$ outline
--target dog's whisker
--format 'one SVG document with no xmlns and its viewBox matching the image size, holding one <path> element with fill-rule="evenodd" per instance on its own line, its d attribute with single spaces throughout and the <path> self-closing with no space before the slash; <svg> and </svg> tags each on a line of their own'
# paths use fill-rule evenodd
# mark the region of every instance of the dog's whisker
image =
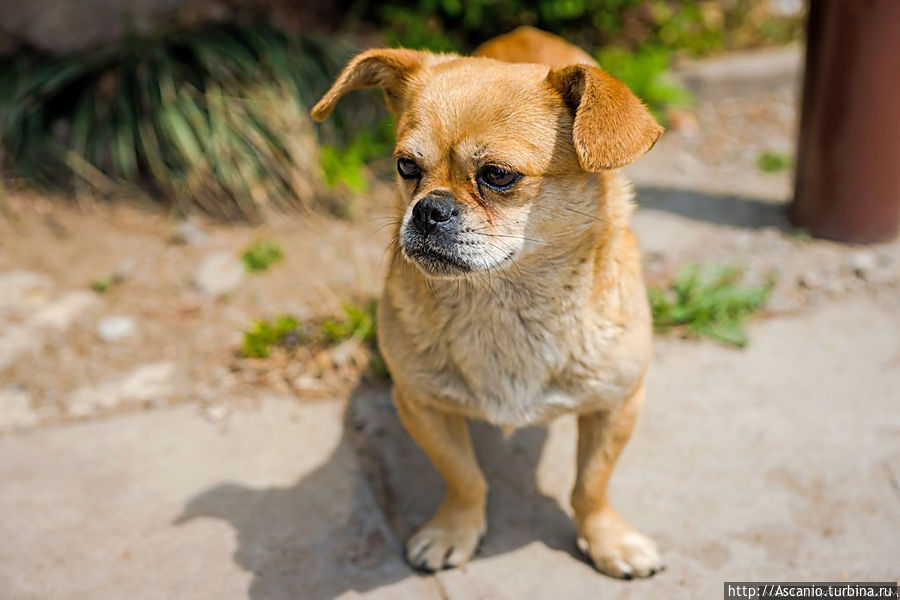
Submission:
<svg viewBox="0 0 900 600">
<path fill-rule="evenodd" d="M 480 233 L 476 231 L 472 231 L 471 233 L 475 233 L 482 236 L 496 238 L 506 238 L 515 239 L 532 242 L 543 246 L 547 244 L 541 240 L 524 236 L 519 236 L 507 234 L 485 233 Z"/>
<path fill-rule="evenodd" d="M 600 215 L 588 213 L 589 212 L 582 211 L 566 206 L 562 207 L 562 208 L 571 212 L 585 216 L 592 220 L 599 221 L 605 223 L 610 223 L 610 221 Z"/>
<path fill-rule="evenodd" d="M 389 242 L 386 247 L 381 256 L 379 262 L 379 269 L 382 267 L 386 256 L 390 253 L 394 253 L 398 251 L 400 247 L 399 237 L 396 234 Z M 393 267 L 393 259 L 391 262 L 391 267 Z"/>
<path fill-rule="evenodd" d="M 520 283 L 524 285 L 526 279 L 512 253 L 507 252 L 502 248 L 492 243 L 487 242 L 488 245 L 498 250 L 501 254 L 505 256 L 504 260 L 508 259 L 512 261 L 513 264 L 518 272 L 520 279 Z"/>
<path fill-rule="evenodd" d="M 369 232 L 366 239 L 368 240 L 381 231 L 388 227 L 394 226 L 399 227 L 403 220 L 398 220 L 395 222 L 391 222 L 379 225 L 379 226 Z"/>
</svg>

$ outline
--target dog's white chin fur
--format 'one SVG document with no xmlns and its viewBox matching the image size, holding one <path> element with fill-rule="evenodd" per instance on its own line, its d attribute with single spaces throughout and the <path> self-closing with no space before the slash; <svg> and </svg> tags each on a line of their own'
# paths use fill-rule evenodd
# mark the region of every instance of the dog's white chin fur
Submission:
<svg viewBox="0 0 900 600">
<path fill-rule="evenodd" d="M 445 261 L 439 257 L 424 256 L 420 257 L 410 255 L 401 243 L 401 254 L 404 259 L 416 267 L 422 274 L 431 279 L 449 280 L 482 278 L 488 274 L 497 274 L 506 270 L 514 261 L 515 256 L 509 256 L 499 260 L 489 255 L 482 255 L 479 260 L 467 260 L 462 257 L 454 258 L 461 264 L 455 264 L 449 261 Z"/>
</svg>

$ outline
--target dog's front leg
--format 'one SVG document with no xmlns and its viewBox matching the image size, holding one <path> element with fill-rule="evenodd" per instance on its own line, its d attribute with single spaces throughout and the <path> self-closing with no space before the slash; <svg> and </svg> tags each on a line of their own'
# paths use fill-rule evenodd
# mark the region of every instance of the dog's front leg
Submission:
<svg viewBox="0 0 900 600">
<path fill-rule="evenodd" d="M 406 557 L 414 567 L 431 571 L 463 564 L 473 555 L 486 528 L 485 510 L 487 490 L 487 483 L 479 467 L 469 435 L 467 423 L 463 417 L 442 412 L 412 400 L 395 385 L 394 399 L 398 414 L 407 431 L 424 451 L 446 482 L 445 496 L 434 515 L 406 543 Z"/>
<path fill-rule="evenodd" d="M 572 501 L 578 532 L 578 546 L 600 571 L 616 577 L 628 578 L 649 576 L 662 569 L 663 565 L 655 544 L 652 540 L 632 529 L 610 504 L 607 498 L 607 485 L 616 460 L 632 432 L 643 398 L 643 384 L 615 409 L 580 415 L 578 420 L 577 476 L 572 495 Z"/>
</svg>

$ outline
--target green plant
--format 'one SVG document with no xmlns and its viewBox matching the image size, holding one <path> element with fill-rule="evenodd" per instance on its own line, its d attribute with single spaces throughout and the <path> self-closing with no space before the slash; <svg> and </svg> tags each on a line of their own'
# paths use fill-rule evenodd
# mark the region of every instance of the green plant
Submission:
<svg viewBox="0 0 900 600">
<path fill-rule="evenodd" d="M 733 266 L 711 265 L 701 266 L 695 263 L 690 263 L 681 269 L 667 290 L 652 287 L 647 290 L 653 314 L 654 327 L 657 331 L 664 332 L 678 328 L 699 336 L 709 337 L 734 346 L 743 347 L 748 341 L 744 325 L 748 317 L 763 306 L 774 286 L 774 278 L 770 277 L 766 284 L 753 286 L 736 285 L 742 274 L 742 269 Z"/>
<path fill-rule="evenodd" d="M 389 4 L 380 8 L 379 16 L 385 23 L 390 23 L 390 27 L 385 32 L 385 40 L 390 45 L 421 49 L 426 49 L 436 52 L 459 52 L 460 46 L 459 42 L 444 31 L 440 20 L 433 17 L 424 16 L 421 12 L 411 11 L 406 7 Z"/>
<path fill-rule="evenodd" d="M 610 47 L 600 51 L 596 58 L 601 67 L 620 79 L 640 98 L 646 103 L 651 111 L 658 120 L 664 121 L 664 109 L 669 106 L 688 106 L 693 102 L 689 92 L 681 83 L 674 79 L 668 71 L 671 53 L 667 50 L 660 48 L 647 48 L 636 51 L 631 51 L 621 47 Z"/>
<path fill-rule="evenodd" d="M 378 350 L 376 342 L 375 319 L 377 304 L 375 300 L 364 303 L 349 301 L 343 304 L 341 317 L 333 317 L 325 319 L 316 326 L 312 324 L 302 324 L 294 317 L 283 315 L 271 320 L 256 320 L 244 334 L 239 354 L 245 357 L 258 358 L 267 358 L 273 347 L 293 347 L 305 345 L 315 350 L 334 346 L 350 340 L 355 340 L 367 348 L 370 356 L 368 367 L 372 374 L 381 379 L 389 379 L 386 365 Z"/>
<path fill-rule="evenodd" d="M 283 258 L 284 254 L 282 247 L 278 242 L 267 240 L 258 240 L 245 250 L 241 256 L 243 264 L 248 272 L 253 273 L 264 271 Z"/>
<path fill-rule="evenodd" d="M 756 164 L 761 171 L 768 173 L 777 173 L 786 170 L 792 165 L 793 161 L 791 155 L 786 153 L 768 150 L 760 153 L 757 157 Z"/>
<path fill-rule="evenodd" d="M 254 358 L 264 358 L 268 357 L 273 346 L 283 345 L 287 342 L 291 345 L 296 345 L 306 340 L 305 333 L 300 324 L 295 318 L 282 314 L 271 321 L 261 320 L 255 321 L 252 326 L 244 335 L 240 351 L 243 356 Z"/>
<path fill-rule="evenodd" d="M 113 283 L 112 278 L 108 277 L 98 277 L 91 282 L 91 287 L 95 292 L 100 293 L 104 293 L 109 290 Z"/>
<path fill-rule="evenodd" d="M 344 314 L 343 318 L 331 318 L 323 321 L 321 328 L 324 339 L 330 343 L 339 343 L 351 339 L 356 339 L 364 343 L 374 346 L 375 334 L 375 318 L 377 303 L 373 300 L 363 304 L 352 302 L 345 302 L 342 307 Z"/>
<path fill-rule="evenodd" d="M 557 34 L 591 51 L 604 46 L 622 46 L 633 50 L 649 47 L 684 50 L 693 54 L 707 54 L 725 47 L 744 47 L 794 40 L 802 30 L 803 15 L 782 15 L 770 9 L 770 0 L 731 0 L 727 3 L 705 0 L 391 0 L 385 2 L 358 0 L 351 5 L 361 10 L 363 17 L 381 26 L 389 44 L 443 51 L 467 50 L 490 38 L 522 25 L 531 25 Z"/>
<path fill-rule="evenodd" d="M 3 164 L 15 175 L 46 186 L 69 186 L 83 181 L 97 189 L 122 181 L 145 187 L 185 209 L 196 206 L 221 217 L 254 217 L 267 208 L 307 207 L 314 203 L 315 135 L 306 112 L 343 64 L 350 51 L 330 39 L 291 37 L 267 26 L 215 25 L 191 29 L 168 29 L 143 37 L 132 36 L 114 45 L 62 57 L 27 52 L 0 59 L 0 139 Z M 317 130 L 326 139 L 341 139 L 333 123 Z M 336 122 L 345 125 L 356 119 L 342 109 Z M 359 112 L 362 119 L 372 116 L 372 110 Z"/>
<path fill-rule="evenodd" d="M 368 181 L 366 177 L 366 165 L 371 161 L 389 155 L 393 141 L 393 127 L 391 118 L 385 118 L 380 127 L 367 127 L 357 132 L 343 148 L 332 145 L 324 145 L 320 151 L 320 165 L 327 184 L 332 187 L 344 186 L 354 192 L 359 193 L 368 190 Z"/>
</svg>

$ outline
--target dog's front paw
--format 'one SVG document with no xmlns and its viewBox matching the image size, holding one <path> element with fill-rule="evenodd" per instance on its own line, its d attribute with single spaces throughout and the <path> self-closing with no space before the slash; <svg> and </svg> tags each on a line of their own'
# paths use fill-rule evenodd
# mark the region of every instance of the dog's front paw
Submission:
<svg viewBox="0 0 900 600">
<path fill-rule="evenodd" d="M 611 576 L 627 579 L 638 577 L 648 577 L 664 569 L 660 554 L 654 541 L 632 529 L 617 515 L 605 515 L 584 527 L 577 540 L 578 547 L 599 571 Z"/>
<path fill-rule="evenodd" d="M 485 531 L 485 519 L 481 510 L 461 511 L 443 507 L 409 539 L 406 545 L 406 556 L 409 563 L 415 568 L 433 572 L 444 568 L 455 567 L 467 562 L 475 552 Z"/>
</svg>

